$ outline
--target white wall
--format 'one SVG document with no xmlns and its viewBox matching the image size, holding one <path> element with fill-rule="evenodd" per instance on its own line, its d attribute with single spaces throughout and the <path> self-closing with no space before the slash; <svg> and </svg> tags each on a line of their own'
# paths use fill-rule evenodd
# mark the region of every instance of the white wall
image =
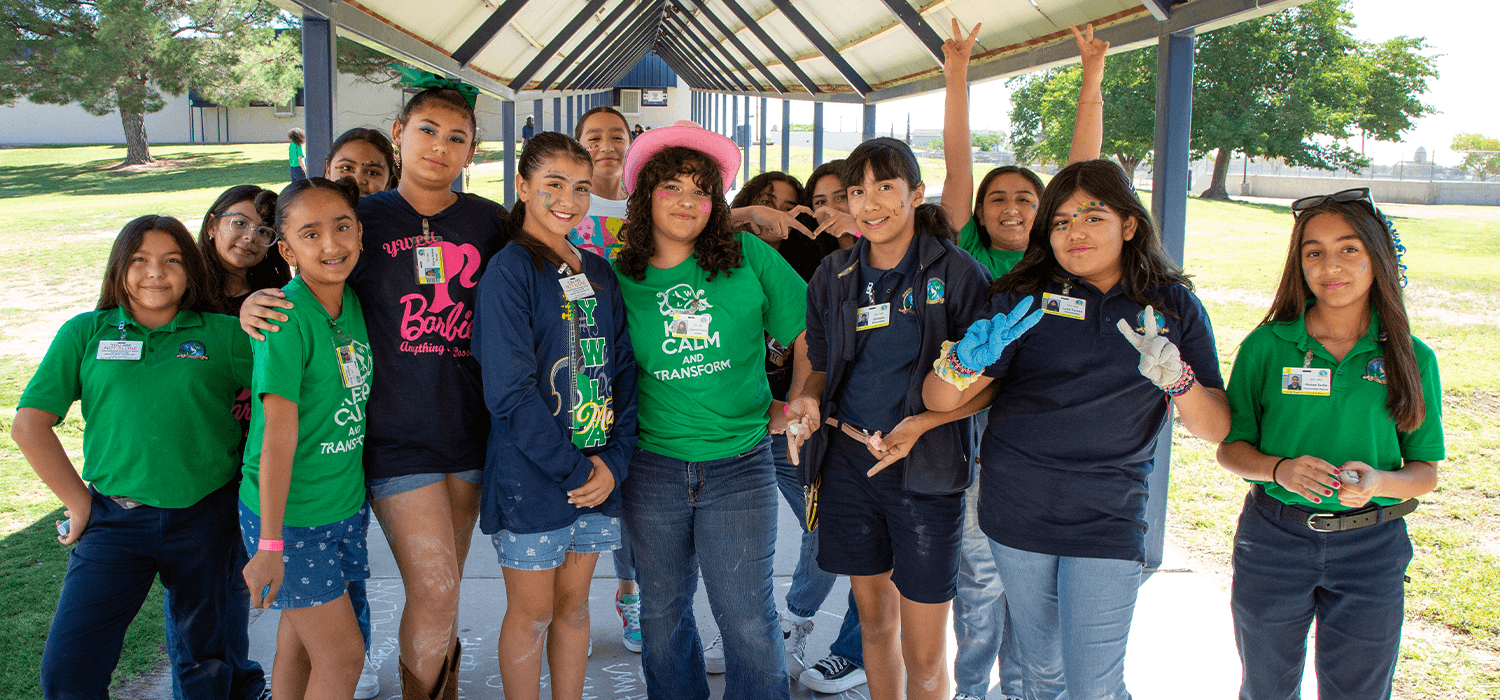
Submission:
<svg viewBox="0 0 1500 700">
<path fill-rule="evenodd" d="M 76 104 L 64 105 L 40 105 L 21 99 L 12 105 L 0 106 L 0 144 L 13 145 L 52 144 L 121 144 L 125 141 L 119 113 L 115 112 L 102 116 L 90 115 Z M 157 113 L 146 115 L 145 126 L 149 138 L 155 141 L 186 141 L 189 100 L 186 95 L 178 96 L 164 95 L 168 106 Z"/>
</svg>

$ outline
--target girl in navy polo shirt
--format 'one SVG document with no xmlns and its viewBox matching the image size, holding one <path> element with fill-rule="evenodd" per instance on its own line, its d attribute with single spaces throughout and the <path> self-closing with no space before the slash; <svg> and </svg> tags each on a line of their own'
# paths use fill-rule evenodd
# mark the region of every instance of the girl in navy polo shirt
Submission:
<svg viewBox="0 0 1500 700">
<path fill-rule="evenodd" d="M 411 97 L 392 126 L 392 138 L 399 148 L 400 181 L 396 188 L 360 198 L 357 213 L 365 232 L 365 251 L 348 281 L 362 301 L 377 375 L 386 378 L 373 385 L 368 407 L 368 438 L 363 455 L 370 500 L 400 569 L 406 597 L 399 632 L 402 692 L 440 698 L 447 684 L 456 684 L 461 645 L 456 633 L 461 574 L 479 509 L 480 483 L 490 422 L 484 406 L 479 370 L 470 348 L 476 290 L 486 262 L 503 245 L 501 206 L 474 194 L 452 192 L 451 185 L 474 156 L 476 127 L 473 88 L 433 74 L 407 70 L 407 81 L 424 90 Z M 287 301 L 258 293 L 241 311 L 242 324 L 256 337 L 283 319 Z"/>
<path fill-rule="evenodd" d="M 220 291 L 209 288 L 201 255 L 184 226 L 169 216 L 142 216 L 123 227 L 112 248 L 97 309 L 72 318 L 59 331 L 20 400 L 10 434 L 36 472 L 67 508 L 58 540 L 74 547 L 41 660 L 40 690 L 44 698 L 106 697 L 127 629 L 158 575 L 169 593 L 176 638 L 174 670 L 184 699 L 231 698 L 250 688 L 231 690 L 235 681 L 226 629 L 235 618 L 243 626 L 245 613 L 227 614 L 236 603 L 227 580 L 239 560 L 234 501 L 241 429 L 230 411 L 236 390 L 250 384 L 250 344 L 228 316 L 204 312 L 215 307 Z M 82 476 L 74 469 L 54 430 L 76 400 L 86 421 Z M 259 688 L 259 667 L 248 681 Z"/>
<path fill-rule="evenodd" d="M 987 394 L 943 414 L 927 409 L 920 400 L 923 380 L 941 345 L 958 337 L 983 311 L 988 274 L 951 241 L 953 232 L 941 207 L 921 203 L 925 191 L 914 154 L 899 140 L 880 138 L 860 144 L 845 162 L 848 204 L 862 238 L 852 248 L 831 253 L 814 274 L 808 289 L 807 334 L 809 375 L 800 395 L 789 404 L 789 453 L 799 449 L 802 437 L 812 434 L 802 471 L 801 483 L 817 490 L 819 530 L 818 566 L 825 571 L 849 575 L 860 618 L 865 667 L 872 698 L 947 698 L 950 692 L 944 630 L 955 589 L 963 513 L 963 490 L 970 484 L 969 454 L 971 420 L 962 420 L 981 408 Z"/>
<path fill-rule="evenodd" d="M 1208 317 L 1179 267 L 1164 252 L 1149 214 L 1119 167 L 1104 160 L 1075 162 L 1058 173 L 1043 194 L 1025 255 L 1012 271 L 992 284 L 990 307 L 959 343 L 947 347 L 926 381 L 923 397 L 934 411 L 957 407 L 987 387 L 998 386 L 983 441 L 979 517 L 1007 591 L 1028 698 L 1126 698 L 1123 657 L 1145 554 L 1147 478 L 1170 398 L 1189 433 L 1217 443 L 1229 430 L 1229 417 Z"/>
<path fill-rule="evenodd" d="M 589 644 L 589 587 L 599 553 L 619 547 L 619 489 L 636 443 L 636 368 L 618 283 L 606 259 L 569 244 L 568 234 L 589 209 L 591 165 L 588 152 L 566 135 L 546 131 L 532 138 L 519 159 L 518 203 L 512 211 L 513 241 L 492 259 L 481 284 L 473 347 L 484 370 L 485 396 L 493 420 L 484 479 L 481 529 L 492 536 L 505 576 L 507 604 L 499 639 L 499 661 L 506 698 L 537 698 L 541 672 L 541 651 L 546 644 L 553 698 L 582 698 Z"/>
<path fill-rule="evenodd" d="M 1437 462 L 1445 458 L 1438 365 L 1433 351 L 1410 334 L 1402 290 L 1405 281 L 1395 229 L 1375 208 L 1366 187 L 1296 200 L 1292 206 L 1296 218 L 1284 269 L 1271 310 L 1240 347 L 1229 388 L 1233 425 L 1217 456 L 1223 467 L 1254 484 L 1240 517 L 1235 542 L 1231 602 L 1244 674 L 1240 697 L 1249 700 L 1293 698 L 1300 688 L 1309 625 L 1316 619 L 1318 694 L 1323 699 L 1389 698 L 1401 639 L 1405 570 L 1413 555 L 1404 518 L 1437 483 Z"/>
</svg>

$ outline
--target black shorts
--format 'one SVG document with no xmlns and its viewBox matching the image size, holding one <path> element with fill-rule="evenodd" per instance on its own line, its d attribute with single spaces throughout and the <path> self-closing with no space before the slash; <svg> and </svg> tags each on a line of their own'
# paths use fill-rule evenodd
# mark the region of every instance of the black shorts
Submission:
<svg viewBox="0 0 1500 700">
<path fill-rule="evenodd" d="M 898 461 L 871 478 L 865 474 L 877 461 L 864 445 L 835 428 L 823 428 L 832 430 L 818 495 L 818 566 L 827 572 L 855 576 L 889 573 L 901 596 L 916 602 L 934 604 L 949 602 L 955 596 L 963 524 L 964 494 L 930 495 L 907 492 L 902 488 L 904 461 Z"/>
</svg>

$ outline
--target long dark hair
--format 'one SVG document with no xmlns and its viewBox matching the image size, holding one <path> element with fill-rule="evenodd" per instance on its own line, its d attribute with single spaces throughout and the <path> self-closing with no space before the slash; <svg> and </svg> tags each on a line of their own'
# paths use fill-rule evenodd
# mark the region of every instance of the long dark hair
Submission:
<svg viewBox="0 0 1500 700">
<path fill-rule="evenodd" d="M 386 161 L 388 175 L 385 190 L 396 188 L 399 183 L 399 169 L 392 142 L 387 134 L 379 130 L 361 127 L 356 127 L 346 131 L 334 141 L 325 158 L 325 173 L 331 173 L 330 168 L 332 159 L 342 147 L 352 142 L 363 141 L 378 150 Z"/>
<path fill-rule="evenodd" d="M 845 164 L 845 159 L 837 159 L 832 161 L 828 161 L 814 169 L 807 179 L 806 184 L 799 199 L 799 203 L 810 208 L 813 208 L 812 202 L 817 184 L 823 177 L 833 176 L 843 185 L 847 184 L 842 177 Z"/>
<path fill-rule="evenodd" d="M 565 156 L 592 169 L 592 160 L 587 150 L 575 140 L 559 132 L 542 132 L 533 137 L 522 151 L 517 167 L 519 178 L 530 179 L 544 161 L 559 156 Z M 507 219 L 508 234 L 510 241 L 526 250 L 539 271 L 547 265 L 560 265 L 562 261 L 551 248 L 524 231 L 525 211 L 525 202 L 517 201 L 511 209 Z"/>
<path fill-rule="evenodd" d="M 207 296 L 217 312 L 234 315 L 239 311 L 230 305 L 230 298 L 224 292 L 228 276 L 227 265 L 219 254 L 210 233 L 220 216 L 232 206 L 245 201 L 252 201 L 257 215 L 262 219 L 262 225 L 274 225 L 277 194 L 254 185 L 238 185 L 225 190 L 215 201 L 204 216 L 197 243 L 206 268 L 206 289 L 211 291 Z M 283 287 L 291 278 L 290 268 L 282 256 L 277 246 L 272 245 L 263 259 L 247 271 L 246 279 L 248 287 L 252 292 L 259 289 Z"/>
<path fill-rule="evenodd" d="M 903 181 L 913 190 L 923 182 L 914 155 L 904 143 L 888 138 L 877 138 L 860 144 L 845 160 L 840 179 L 848 187 L 864 183 L 866 169 L 871 171 L 876 181 L 899 179 Z M 945 210 L 940 205 L 923 203 L 916 206 L 912 214 L 915 232 L 955 241 L 956 233 Z"/>
<path fill-rule="evenodd" d="M 187 285 L 178 303 L 178 309 L 210 312 L 218 311 L 207 293 L 206 267 L 202 256 L 185 226 L 174 217 L 162 215 L 145 215 L 128 222 L 116 237 L 108 259 L 96 310 L 105 310 L 129 305 L 129 295 L 126 286 L 127 271 L 132 257 L 142 246 L 145 235 L 152 231 L 159 231 L 172 237 L 182 253 Z"/>
<path fill-rule="evenodd" d="M 775 171 L 763 173 L 752 178 L 740 189 L 730 205 L 732 209 L 756 204 L 759 199 L 772 189 L 775 182 L 786 182 L 794 190 L 794 200 L 800 204 L 804 197 L 804 187 L 796 178 L 783 172 Z"/>
<path fill-rule="evenodd" d="M 358 186 L 349 178 L 333 181 L 319 176 L 293 182 L 283 189 L 275 201 L 275 218 L 278 235 L 284 235 L 283 231 L 287 212 L 291 205 L 305 193 L 314 190 L 327 190 L 337 193 L 347 203 L 351 210 L 357 207 L 359 196 Z"/>
<path fill-rule="evenodd" d="M 1051 221 L 1058 209 L 1078 191 L 1082 191 L 1126 219 L 1135 219 L 1136 225 L 1133 237 L 1123 242 L 1119 264 L 1124 294 L 1137 304 L 1162 307 L 1160 300 L 1150 298 L 1147 293 L 1161 286 L 1176 284 L 1192 290 L 1192 281 L 1166 253 L 1149 212 L 1141 202 L 1124 171 L 1115 163 L 1104 160 L 1088 160 L 1071 164 L 1057 174 L 1042 194 L 1024 255 L 1011 271 L 991 283 L 989 293 L 1032 294 L 1050 282 L 1063 280 L 1061 267 L 1051 246 Z"/>
<path fill-rule="evenodd" d="M 650 259 L 655 253 L 652 210 L 654 189 L 663 181 L 683 175 L 689 176 L 708 196 L 711 207 L 709 218 L 694 244 L 698 265 L 707 272 L 710 281 L 720 272 L 727 274 L 744 263 L 743 249 L 729 222 L 729 207 L 724 197 L 723 175 L 717 162 L 702 152 L 683 146 L 671 146 L 653 155 L 643 166 L 627 204 L 627 220 L 618 235 L 623 244 L 618 250 L 616 262 L 619 271 L 637 281 L 643 280 Z"/>
<path fill-rule="evenodd" d="M 1342 202 L 1328 201 L 1299 213 L 1294 224 L 1283 272 L 1272 306 L 1260 324 L 1293 322 L 1305 314 L 1308 299 L 1315 298 L 1305 279 L 1301 250 L 1304 232 L 1309 222 L 1321 214 L 1341 216 L 1358 235 L 1372 262 L 1373 282 L 1370 289 L 1370 304 L 1379 317 L 1383 332 L 1377 342 L 1384 353 L 1387 394 L 1386 408 L 1390 417 L 1402 432 L 1411 432 L 1422 425 L 1426 409 L 1405 306 L 1397 255 L 1390 233 L 1372 205 L 1362 201 Z"/>
<path fill-rule="evenodd" d="M 584 125 L 588 118 L 596 114 L 603 113 L 611 114 L 620 119 L 624 127 L 627 142 L 627 146 L 633 139 L 635 135 L 632 131 L 629 123 L 625 116 L 617 110 L 608 106 L 599 106 L 586 111 L 579 116 L 574 126 L 574 139 L 581 141 Z"/>
<path fill-rule="evenodd" d="M 990 186 L 999 176 L 1007 174 L 1016 174 L 1027 180 L 1035 189 L 1036 193 L 1039 199 L 1045 192 L 1046 187 L 1037 174 L 1029 169 L 1013 165 L 1007 165 L 991 169 L 980 181 L 975 197 L 975 203 L 971 215 L 976 227 L 977 234 L 982 247 L 989 249 L 992 245 L 992 240 L 983 223 L 981 214 L 984 210 L 985 200 Z"/>
</svg>

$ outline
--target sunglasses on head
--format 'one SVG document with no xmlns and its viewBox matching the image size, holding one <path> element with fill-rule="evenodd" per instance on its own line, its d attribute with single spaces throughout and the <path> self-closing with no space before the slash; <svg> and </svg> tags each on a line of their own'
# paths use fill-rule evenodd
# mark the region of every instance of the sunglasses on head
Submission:
<svg viewBox="0 0 1500 700">
<path fill-rule="evenodd" d="M 1360 201 L 1366 202 L 1371 208 L 1375 209 L 1374 201 L 1370 196 L 1370 187 L 1358 187 L 1344 190 L 1330 194 L 1309 196 L 1298 199 L 1292 202 L 1291 207 L 1292 212 L 1297 215 L 1307 210 L 1312 209 L 1330 201 L 1345 203 Z"/>
</svg>

